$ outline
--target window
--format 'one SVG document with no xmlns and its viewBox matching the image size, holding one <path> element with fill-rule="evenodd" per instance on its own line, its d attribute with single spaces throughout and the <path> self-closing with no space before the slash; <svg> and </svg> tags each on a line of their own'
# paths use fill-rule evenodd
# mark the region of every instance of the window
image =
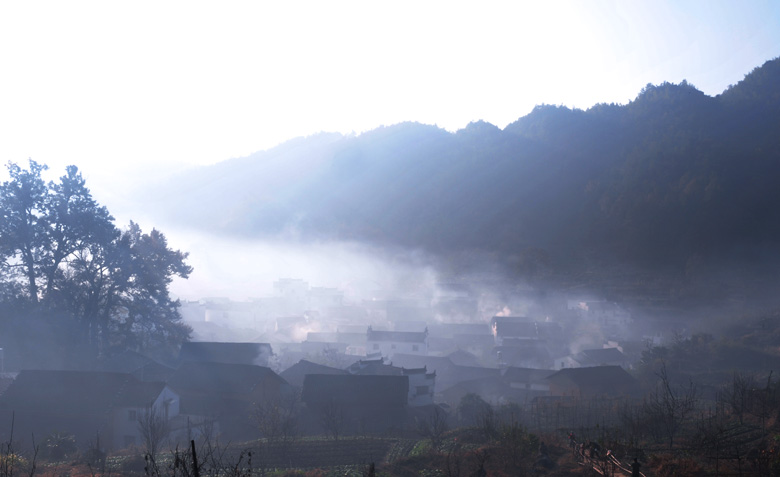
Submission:
<svg viewBox="0 0 780 477">
<path fill-rule="evenodd" d="M 412 348 L 413 351 L 419 351 L 419 346 L 417 345 L 413 345 Z"/>
<path fill-rule="evenodd" d="M 137 414 L 136 410 L 128 410 L 128 421 L 136 421 L 137 419 Z"/>
<path fill-rule="evenodd" d="M 392 344 L 391 347 L 391 349 L 396 349 L 396 345 L 394 344 Z"/>
<path fill-rule="evenodd" d="M 416 395 L 424 395 L 429 394 L 429 387 L 427 386 L 417 386 L 416 389 Z"/>
</svg>

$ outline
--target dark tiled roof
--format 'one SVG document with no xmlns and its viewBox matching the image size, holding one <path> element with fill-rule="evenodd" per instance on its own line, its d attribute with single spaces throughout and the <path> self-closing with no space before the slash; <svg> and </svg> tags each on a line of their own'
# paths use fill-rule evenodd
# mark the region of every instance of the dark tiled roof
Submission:
<svg viewBox="0 0 780 477">
<path fill-rule="evenodd" d="M 427 374 L 427 370 L 424 366 L 423 368 L 401 368 L 402 370 L 402 374 L 405 375 L 423 374 Z"/>
<path fill-rule="evenodd" d="M 460 382 L 468 380 L 487 378 L 495 378 L 500 377 L 501 370 L 497 368 L 488 368 L 476 366 L 455 366 L 449 370 L 453 375 L 457 377 L 457 381 Z"/>
<path fill-rule="evenodd" d="M 167 382 L 172 377 L 176 370 L 158 363 L 149 363 L 149 364 L 132 372 L 133 376 L 142 381 L 154 381 Z"/>
<path fill-rule="evenodd" d="M 378 331 L 370 329 L 367 332 L 367 340 L 370 341 L 393 342 L 401 342 L 424 343 L 427 336 L 427 332 L 414 332 L 392 331 Z"/>
<path fill-rule="evenodd" d="M 457 346 L 492 346 L 495 344 L 495 340 L 492 334 L 482 335 L 461 334 L 457 334 L 453 336 L 453 340 Z"/>
<path fill-rule="evenodd" d="M 620 366 L 594 366 L 596 367 L 566 368 L 558 371 L 547 377 L 549 381 L 563 380 L 568 381 L 578 386 L 585 387 L 595 387 L 608 389 L 612 386 L 633 386 L 637 384 L 636 379 L 634 378 Z"/>
<path fill-rule="evenodd" d="M 302 387 L 306 375 L 311 374 L 332 374 L 347 374 L 347 372 L 343 370 L 315 363 L 303 359 L 284 371 L 279 375 L 283 378 L 290 384 L 294 386 Z"/>
<path fill-rule="evenodd" d="M 523 401 L 530 395 L 537 395 L 537 392 L 531 392 L 524 390 L 514 389 L 497 377 L 488 377 L 460 382 L 441 392 L 441 394 L 445 401 L 453 406 L 457 406 L 462 398 L 468 394 L 476 394 L 489 402 L 503 401 L 505 400 L 518 402 Z"/>
<path fill-rule="evenodd" d="M 383 358 L 373 360 L 360 360 L 354 363 L 347 369 L 348 373 L 355 375 L 375 375 L 398 376 L 403 374 L 402 369 L 391 364 L 385 364 Z"/>
<path fill-rule="evenodd" d="M 319 405 L 334 402 L 346 406 L 370 406 L 374 407 L 393 406 L 405 406 L 407 402 L 409 385 L 407 376 L 359 375 L 322 375 L 310 374 L 305 377 L 302 396 L 303 401 L 309 405 Z"/>
<path fill-rule="evenodd" d="M 495 327 L 497 336 L 508 337 L 516 337 L 537 338 L 538 336 L 536 325 L 534 322 L 496 322 Z"/>
<path fill-rule="evenodd" d="M 113 356 L 102 363 L 99 367 L 101 371 L 117 372 L 124 373 L 131 373 L 144 367 L 151 364 L 160 364 L 155 360 L 137 352 L 128 350 Z"/>
<path fill-rule="evenodd" d="M 505 381 L 512 382 L 537 383 L 543 383 L 547 384 L 546 378 L 555 373 L 555 370 L 518 367 L 507 367 L 503 372 L 503 377 Z"/>
<path fill-rule="evenodd" d="M 458 334 L 475 335 L 487 335 L 491 334 L 490 327 L 487 323 L 443 323 L 436 326 L 437 330 L 438 331 L 443 334 L 449 334 L 454 335 Z"/>
<path fill-rule="evenodd" d="M 556 322 L 546 322 L 542 321 L 536 323 L 537 332 L 540 338 L 545 339 L 558 339 L 562 330 L 560 324 Z"/>
<path fill-rule="evenodd" d="M 460 365 L 475 366 L 479 365 L 479 361 L 475 355 L 464 350 L 459 349 L 455 351 L 446 356 L 454 363 Z"/>
<path fill-rule="evenodd" d="M 168 383 L 175 390 L 203 393 L 217 394 L 246 395 L 254 391 L 257 385 L 269 379 L 281 384 L 286 382 L 282 378 L 267 367 L 239 364 L 211 363 L 183 363 Z"/>
<path fill-rule="evenodd" d="M 594 349 L 584 350 L 573 356 L 573 359 L 582 365 L 598 366 L 607 363 L 623 362 L 626 361 L 626 356 L 621 351 L 616 348 L 605 348 L 603 349 Z"/>
<path fill-rule="evenodd" d="M 210 362 L 234 364 L 262 364 L 259 360 L 263 355 L 267 356 L 271 354 L 271 348 L 270 344 L 264 343 L 240 343 L 218 342 L 186 342 L 182 344 L 180 355 L 180 362 Z"/>
<path fill-rule="evenodd" d="M 130 374 L 122 373 L 83 371 L 58 371 L 26 370 L 19 373 L 16 379 L 0 399 L 0 408 L 18 412 L 42 410 L 51 413 L 57 413 L 65 415 L 94 415 L 106 412 L 115 406 L 138 407 L 145 407 L 159 395 L 166 384 L 158 382 L 141 382 Z"/>
<path fill-rule="evenodd" d="M 528 317 L 512 316 L 493 316 L 491 319 L 490 325 L 493 326 L 497 324 L 507 324 L 530 323 L 534 323 L 533 319 Z"/>
<path fill-rule="evenodd" d="M 340 342 L 351 343 L 349 344 L 358 343 L 366 343 L 366 333 L 364 332 L 359 333 L 347 332 L 339 332 L 338 334 Z"/>
<path fill-rule="evenodd" d="M 549 352 L 542 342 L 533 341 L 527 346 L 498 346 L 493 349 L 495 355 L 500 351 L 504 360 L 515 359 L 549 359 L 550 357 Z"/>
<path fill-rule="evenodd" d="M 162 382 L 129 382 L 124 392 L 117 396 L 116 404 L 125 407 L 138 407 L 140 403 L 143 407 L 151 405 L 159 396 L 166 384 Z"/>
<path fill-rule="evenodd" d="M 339 342 L 339 334 L 335 332 L 308 332 L 306 341 L 313 342 L 334 343 Z"/>
<path fill-rule="evenodd" d="M 400 366 L 407 368 L 418 368 L 425 367 L 428 371 L 440 373 L 455 367 L 454 363 L 447 357 L 426 356 L 403 354 L 398 353 L 393 355 L 393 365 Z"/>
</svg>

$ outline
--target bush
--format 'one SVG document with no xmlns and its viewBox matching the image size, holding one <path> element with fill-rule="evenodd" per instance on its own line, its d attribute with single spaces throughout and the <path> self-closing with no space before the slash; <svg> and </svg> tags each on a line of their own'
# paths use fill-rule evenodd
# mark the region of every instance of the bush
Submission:
<svg viewBox="0 0 780 477">
<path fill-rule="evenodd" d="M 9 476 L 15 474 L 24 474 L 29 466 L 29 461 L 17 453 L 13 453 L 7 454 L 0 455 L 0 475 Z"/>
<path fill-rule="evenodd" d="M 67 433 L 55 431 L 46 437 L 42 443 L 41 449 L 42 457 L 49 461 L 61 461 L 77 453 L 78 449 L 75 436 Z"/>
<path fill-rule="evenodd" d="M 664 477 L 687 476 L 694 477 L 707 475 L 703 468 L 697 462 L 690 458 L 679 458 L 668 455 L 653 455 L 650 460 L 650 465 L 655 471 L 655 475 L 659 477 Z"/>
</svg>

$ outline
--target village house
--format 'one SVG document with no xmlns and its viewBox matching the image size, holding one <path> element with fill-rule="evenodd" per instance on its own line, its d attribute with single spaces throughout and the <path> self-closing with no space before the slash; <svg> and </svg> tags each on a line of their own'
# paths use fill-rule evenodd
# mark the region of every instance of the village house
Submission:
<svg viewBox="0 0 780 477">
<path fill-rule="evenodd" d="M 626 310 L 616 303 L 602 300 L 597 301 L 575 300 L 569 300 L 568 305 L 569 309 L 575 311 L 581 320 L 597 325 L 604 331 L 606 335 L 616 337 L 622 337 L 626 336 L 633 321 L 631 313 Z"/>
<path fill-rule="evenodd" d="M 496 346 L 493 350 L 493 355 L 499 367 L 505 367 L 509 366 L 533 368 L 552 368 L 553 361 L 552 360 L 545 342 L 540 340 L 524 340 L 511 338 L 502 340 L 503 346 Z"/>
<path fill-rule="evenodd" d="M 143 438 L 139 426 L 139 421 L 154 416 L 167 420 L 175 419 L 180 413 L 180 399 L 178 394 L 163 382 L 142 382 L 129 374 L 121 373 L 86 371 L 59 371 L 25 370 L 20 372 L 14 381 L 0 398 L 0 421 L 9 424 L 2 427 L 10 432 L 10 422 L 14 422 L 14 437 L 34 435 L 42 440 L 55 431 L 75 435 L 78 446 L 83 450 L 98 444 L 103 451 L 116 450 L 135 445 L 143 445 Z M 7 434 L 1 438 L 9 439 Z"/>
<path fill-rule="evenodd" d="M 166 382 L 175 372 L 174 368 L 164 365 L 153 359 L 134 351 L 127 350 L 98 363 L 96 371 L 102 371 L 124 373 L 131 374 L 141 381 L 160 382 Z"/>
<path fill-rule="evenodd" d="M 428 333 L 427 329 L 421 332 L 389 331 L 383 331 L 375 330 L 369 325 L 366 335 L 366 349 L 367 353 L 379 353 L 383 356 L 390 358 L 397 353 L 420 355 L 428 355 Z"/>
<path fill-rule="evenodd" d="M 269 404 L 274 405 L 289 397 L 291 392 L 291 387 L 285 380 L 268 368 L 254 365 L 199 362 L 189 362 L 181 365 L 167 384 L 181 396 L 180 412 L 195 419 L 211 418 L 215 420 L 223 437 L 232 440 L 254 438 L 257 434 L 257 430 L 251 418 L 255 411 L 256 406 Z"/>
<path fill-rule="evenodd" d="M 464 350 L 480 358 L 489 358 L 491 351 L 495 345 L 495 340 L 493 335 L 488 333 L 489 334 L 458 334 L 454 335 L 452 340 L 455 348 Z"/>
<path fill-rule="evenodd" d="M 447 358 L 454 364 L 460 366 L 480 366 L 481 364 L 477 356 L 463 349 L 458 349 L 445 356 Z"/>
<path fill-rule="evenodd" d="M 549 394 L 550 390 L 550 385 L 547 379 L 548 376 L 552 375 L 555 371 L 547 369 L 528 368 L 520 367 L 508 367 L 502 371 L 502 379 L 511 387 L 515 389 L 522 389 L 535 392 L 541 395 Z"/>
<path fill-rule="evenodd" d="M 550 395 L 555 396 L 586 397 L 636 395 L 639 390 L 638 381 L 620 366 L 597 366 L 595 367 L 569 368 L 562 369 L 547 377 L 550 387 Z"/>
<path fill-rule="evenodd" d="M 409 387 L 408 404 L 412 407 L 418 407 L 432 405 L 434 401 L 436 372 L 428 373 L 426 367 L 410 369 L 402 368 L 403 375 L 408 377 L 409 381 Z"/>
<path fill-rule="evenodd" d="M 343 331 L 339 328 L 334 332 L 308 332 L 306 339 L 304 349 L 312 349 L 316 348 L 318 343 L 332 345 L 331 347 L 341 349 L 345 354 L 365 356 L 366 348 L 366 331 L 360 332 Z"/>
<path fill-rule="evenodd" d="M 429 354 L 441 356 L 448 354 L 456 350 L 461 349 L 480 357 L 487 355 L 494 344 L 494 339 L 490 328 L 487 323 L 433 323 L 428 327 L 429 331 Z"/>
<path fill-rule="evenodd" d="M 184 342 L 181 347 L 179 358 L 181 363 L 200 362 L 207 362 L 229 364 L 238 364 L 262 366 L 268 366 L 269 361 L 273 354 L 271 345 L 267 343 L 255 343 L 247 342 L 243 343 L 227 342 Z"/>
<path fill-rule="evenodd" d="M 307 374 L 304 380 L 302 399 L 306 406 L 307 414 L 303 417 L 304 425 L 311 429 L 326 433 L 337 431 L 344 434 L 351 433 L 381 433 L 393 428 L 401 428 L 405 425 L 407 417 L 407 404 L 409 389 L 409 381 L 407 376 L 389 375 L 362 375 L 358 374 L 336 375 Z M 331 425 L 323 426 L 323 422 Z"/>
<path fill-rule="evenodd" d="M 280 376 L 287 381 L 290 385 L 302 389 L 305 376 L 309 374 L 332 375 L 342 375 L 349 374 L 345 370 L 319 364 L 303 359 L 302 358 L 299 362 L 281 372 Z"/>
<path fill-rule="evenodd" d="M 520 340 L 538 340 L 539 338 L 535 321 L 527 317 L 503 316 L 494 316 L 491 320 L 490 325 L 496 346 L 502 346 L 507 339 Z"/>
<path fill-rule="evenodd" d="M 426 367 L 414 368 L 397 367 L 390 364 L 385 364 L 383 358 L 360 360 L 352 365 L 346 370 L 349 374 L 358 375 L 371 375 L 404 376 L 408 378 L 409 385 L 408 398 L 407 402 L 409 406 L 416 407 L 432 405 L 435 391 L 436 381 L 436 372 L 428 373 Z"/>
<path fill-rule="evenodd" d="M 561 358 L 555 360 L 556 369 L 585 367 L 602 366 L 620 366 L 624 368 L 629 368 L 629 359 L 617 348 L 599 348 L 597 349 L 587 349 L 575 354 Z"/>
</svg>

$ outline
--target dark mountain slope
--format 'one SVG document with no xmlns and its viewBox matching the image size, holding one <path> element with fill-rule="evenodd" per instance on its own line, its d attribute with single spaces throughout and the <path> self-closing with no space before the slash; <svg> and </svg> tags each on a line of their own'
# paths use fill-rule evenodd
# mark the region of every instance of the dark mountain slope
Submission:
<svg viewBox="0 0 780 477">
<path fill-rule="evenodd" d="M 253 236 L 282 236 L 300 239 L 345 239 L 425 249 L 442 256 L 475 249 L 512 260 L 528 256 L 543 257 L 561 272 L 602 264 L 626 263 L 647 269 L 682 274 L 734 262 L 750 267 L 776 263 L 780 248 L 780 62 L 777 58 L 752 71 L 743 81 L 716 97 L 708 97 L 688 83 L 647 86 L 626 106 L 600 104 L 586 111 L 544 105 L 502 130 L 481 121 L 453 134 L 431 126 L 409 123 L 380 128 L 355 137 L 326 134 L 295 140 L 269 151 L 196 170 L 167 185 L 166 215 L 194 227 L 220 232 Z M 153 191 L 146 196 L 154 199 L 161 193 Z"/>
</svg>

